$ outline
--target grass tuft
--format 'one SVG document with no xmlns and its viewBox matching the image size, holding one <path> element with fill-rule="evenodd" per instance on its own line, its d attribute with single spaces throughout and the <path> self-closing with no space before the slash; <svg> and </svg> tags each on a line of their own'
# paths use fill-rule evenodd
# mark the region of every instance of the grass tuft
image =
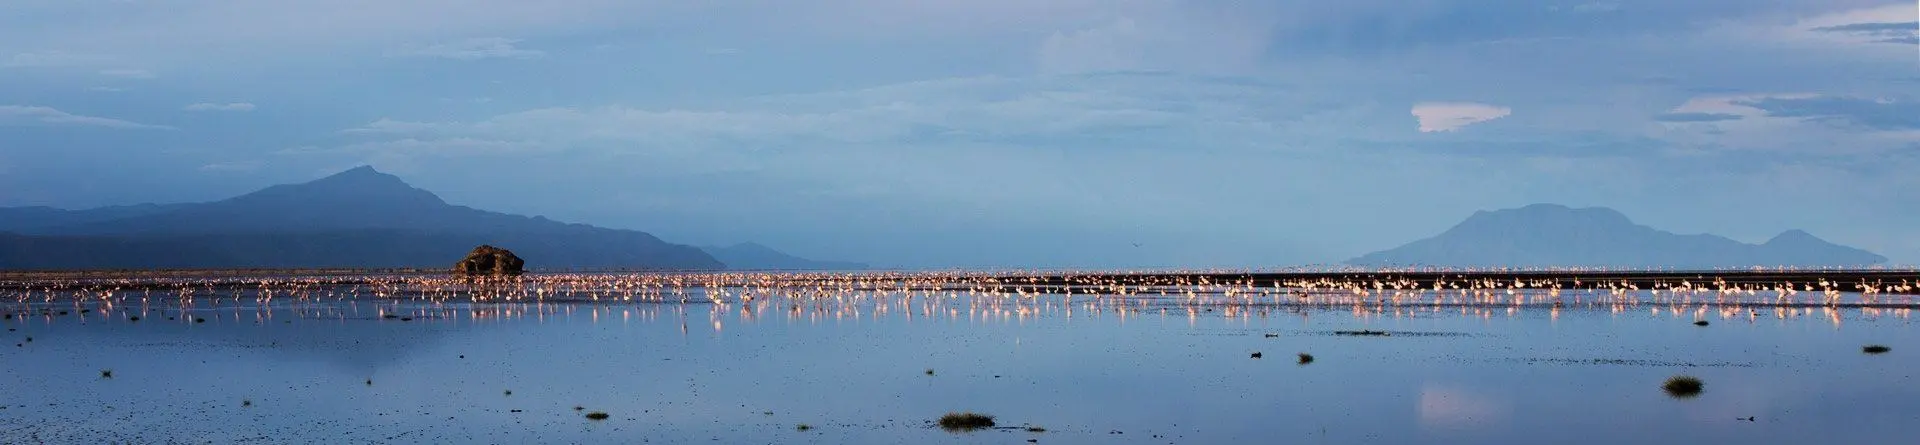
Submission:
<svg viewBox="0 0 1920 445">
<path fill-rule="evenodd" d="M 610 417 L 606 412 L 595 411 L 585 414 L 585 418 L 598 421 L 601 420 L 605 420 Z"/>
<path fill-rule="evenodd" d="M 944 415 L 939 419 L 938 423 L 941 428 L 950 431 L 963 432 L 992 427 L 995 425 L 993 416 L 970 412 L 951 412 Z"/>
<path fill-rule="evenodd" d="M 1875 345 L 1867 345 L 1862 347 L 1862 352 L 1868 354 L 1881 354 L 1890 352 L 1890 347 L 1883 345 L 1873 344 Z"/>
<path fill-rule="evenodd" d="M 1703 390 L 1704 385 L 1702 381 L 1695 377 L 1687 375 L 1677 375 L 1666 380 L 1662 386 L 1663 390 L 1672 397 L 1679 398 L 1690 398 L 1698 396 Z"/>
</svg>

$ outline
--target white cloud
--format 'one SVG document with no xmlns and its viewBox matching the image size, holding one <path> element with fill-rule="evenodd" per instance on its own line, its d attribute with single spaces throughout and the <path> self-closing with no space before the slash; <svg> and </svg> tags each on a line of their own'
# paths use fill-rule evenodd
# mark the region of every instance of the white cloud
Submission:
<svg viewBox="0 0 1920 445">
<path fill-rule="evenodd" d="M 1069 32 L 1056 32 L 1045 40 L 1039 50 L 1039 69 L 1042 74 L 1054 74 L 1105 71 L 1131 70 L 1140 68 L 1145 36 L 1132 19 L 1122 18 L 1106 26 Z"/>
<path fill-rule="evenodd" d="M 199 167 L 198 170 L 205 172 L 223 172 L 236 173 L 253 172 L 264 166 L 265 162 L 257 160 L 246 160 L 242 161 L 234 161 L 210 163 Z"/>
<path fill-rule="evenodd" d="M 543 51 L 523 49 L 515 46 L 521 40 L 496 37 L 488 38 L 473 38 L 452 42 L 445 42 L 428 45 L 407 47 L 388 52 L 388 57 L 425 57 L 464 60 L 474 60 L 496 58 L 505 58 L 524 59 L 541 57 L 545 55 Z"/>
<path fill-rule="evenodd" d="M 130 79 L 151 79 L 157 76 L 151 72 L 143 69 L 105 69 L 98 72 L 100 75 L 112 77 L 116 77 Z"/>
<path fill-rule="evenodd" d="M 357 134 L 395 134 L 418 133 L 430 131 L 440 127 L 436 124 L 417 122 L 401 121 L 388 118 L 382 118 L 363 126 L 341 130 L 342 133 Z"/>
<path fill-rule="evenodd" d="M 30 52 L 17 53 L 0 62 L 0 67 L 11 68 L 44 68 L 95 65 L 111 61 L 111 57 L 94 54 L 82 54 L 54 50 L 56 51 Z"/>
<path fill-rule="evenodd" d="M 1101 76 L 1013 79 L 993 77 L 945 79 L 829 93 L 771 96 L 698 108 L 652 108 L 621 106 L 539 108 L 503 114 L 472 122 L 411 122 L 384 118 L 342 133 L 363 135 L 450 136 L 555 142 L 554 146 L 617 141 L 621 147 L 672 150 L 724 147 L 791 146 L 821 143 L 868 144 L 904 142 L 943 143 L 1046 139 L 1103 138 L 1106 132 L 1131 131 L 1137 135 L 1121 144 L 1139 146 L 1173 142 L 1146 136 L 1153 130 L 1163 128 L 1234 129 L 1220 134 L 1261 133 L 1265 142 L 1283 123 L 1269 121 L 1264 100 L 1286 104 L 1284 91 L 1252 85 L 1183 81 L 1184 77 L 1165 75 L 1105 75 Z M 1178 136 L 1185 142 L 1214 137 L 1214 133 Z"/>
<path fill-rule="evenodd" d="M 1452 132 L 1468 126 L 1505 117 L 1511 114 L 1511 109 L 1507 107 L 1471 102 L 1424 102 L 1413 105 L 1410 113 L 1417 118 L 1420 132 Z"/>
<path fill-rule="evenodd" d="M 40 106 L 0 105 L 0 126 L 9 125 L 58 125 L 89 126 L 122 129 L 172 129 L 172 127 L 146 124 L 116 119 L 71 114 L 57 109 Z"/>
<path fill-rule="evenodd" d="M 255 104 L 244 102 L 236 102 L 234 103 L 195 103 L 183 107 L 183 111 L 194 111 L 198 112 L 213 111 L 248 112 L 255 110 Z"/>
</svg>

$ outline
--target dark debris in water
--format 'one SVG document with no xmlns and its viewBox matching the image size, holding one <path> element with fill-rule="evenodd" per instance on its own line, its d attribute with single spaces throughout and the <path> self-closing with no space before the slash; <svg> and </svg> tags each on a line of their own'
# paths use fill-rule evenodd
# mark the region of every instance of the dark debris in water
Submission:
<svg viewBox="0 0 1920 445">
<path fill-rule="evenodd" d="M 1556 358 L 1518 358 L 1508 360 L 1529 364 L 1586 365 L 1604 365 L 1650 367 L 1734 367 L 1747 368 L 1756 367 L 1754 363 L 1710 362 L 1703 363 L 1639 359 L 1594 358 L 1590 359 Z"/>
</svg>

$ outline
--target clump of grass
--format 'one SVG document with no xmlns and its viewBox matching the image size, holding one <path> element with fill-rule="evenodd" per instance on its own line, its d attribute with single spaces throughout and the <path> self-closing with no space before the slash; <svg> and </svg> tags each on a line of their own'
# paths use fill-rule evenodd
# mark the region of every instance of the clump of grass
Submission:
<svg viewBox="0 0 1920 445">
<path fill-rule="evenodd" d="M 1310 354 L 1306 353 L 1298 353 L 1298 363 L 1302 365 L 1312 363 L 1314 360 L 1314 356 Z"/>
<path fill-rule="evenodd" d="M 585 414 L 585 418 L 598 421 L 601 420 L 605 420 L 610 417 L 607 413 L 599 411 L 596 411 Z"/>
<path fill-rule="evenodd" d="M 1880 354 L 1890 352 L 1890 347 L 1883 345 L 1873 344 L 1875 345 L 1867 345 L 1862 347 L 1862 352 L 1868 354 Z"/>
<path fill-rule="evenodd" d="M 1711 323 L 1710 322 L 1706 320 L 1698 320 L 1692 323 L 1696 326 L 1707 326 Z"/>
<path fill-rule="evenodd" d="M 950 431 L 957 431 L 962 432 L 993 427 L 995 424 L 993 416 L 970 412 L 951 412 L 944 415 L 939 419 L 938 423 L 941 428 Z"/>
<path fill-rule="evenodd" d="M 100 374 L 101 378 L 105 379 L 109 379 L 113 378 L 113 371 L 110 369 L 101 369 Z"/>
<path fill-rule="evenodd" d="M 1029 425 L 1024 428 L 1027 432 L 1039 433 L 1048 431 L 1047 429 L 1041 426 L 1037 425 Z"/>
<path fill-rule="evenodd" d="M 1665 392 L 1671 396 L 1677 398 L 1691 398 L 1697 396 L 1702 392 L 1704 385 L 1702 381 L 1695 377 L 1687 375 L 1677 375 L 1666 380 L 1662 387 Z"/>
<path fill-rule="evenodd" d="M 808 424 L 803 423 L 796 425 L 796 430 L 801 431 L 808 431 L 814 428 L 814 427 Z"/>
</svg>

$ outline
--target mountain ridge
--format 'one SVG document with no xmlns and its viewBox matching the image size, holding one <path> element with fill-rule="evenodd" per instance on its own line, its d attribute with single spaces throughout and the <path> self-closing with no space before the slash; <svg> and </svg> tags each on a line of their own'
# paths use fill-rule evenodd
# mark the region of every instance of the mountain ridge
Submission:
<svg viewBox="0 0 1920 445">
<path fill-rule="evenodd" d="M 604 228 L 450 205 L 431 192 L 413 187 L 399 178 L 364 165 L 308 182 L 276 185 L 218 201 L 195 203 L 63 211 L 50 208 L 0 208 L 0 215 L 37 214 L 36 220 L 1 224 L 0 269 L 191 267 L 446 267 L 476 244 L 495 244 L 515 250 L 537 268 L 724 269 L 724 264 L 696 247 L 669 243 L 643 231 Z"/>
<path fill-rule="evenodd" d="M 1864 250 L 1830 243 L 1801 229 L 1786 230 L 1761 244 L 1750 244 L 1711 234 L 1679 234 L 1636 223 L 1619 211 L 1603 207 L 1576 208 L 1544 203 L 1509 209 L 1478 211 L 1442 233 L 1390 249 L 1365 254 L 1346 261 L 1349 265 L 1376 266 L 1533 267 L 1622 267 L 1645 268 L 1664 267 L 1709 268 L 1767 266 L 1859 266 L 1885 263 L 1887 258 Z"/>
</svg>

